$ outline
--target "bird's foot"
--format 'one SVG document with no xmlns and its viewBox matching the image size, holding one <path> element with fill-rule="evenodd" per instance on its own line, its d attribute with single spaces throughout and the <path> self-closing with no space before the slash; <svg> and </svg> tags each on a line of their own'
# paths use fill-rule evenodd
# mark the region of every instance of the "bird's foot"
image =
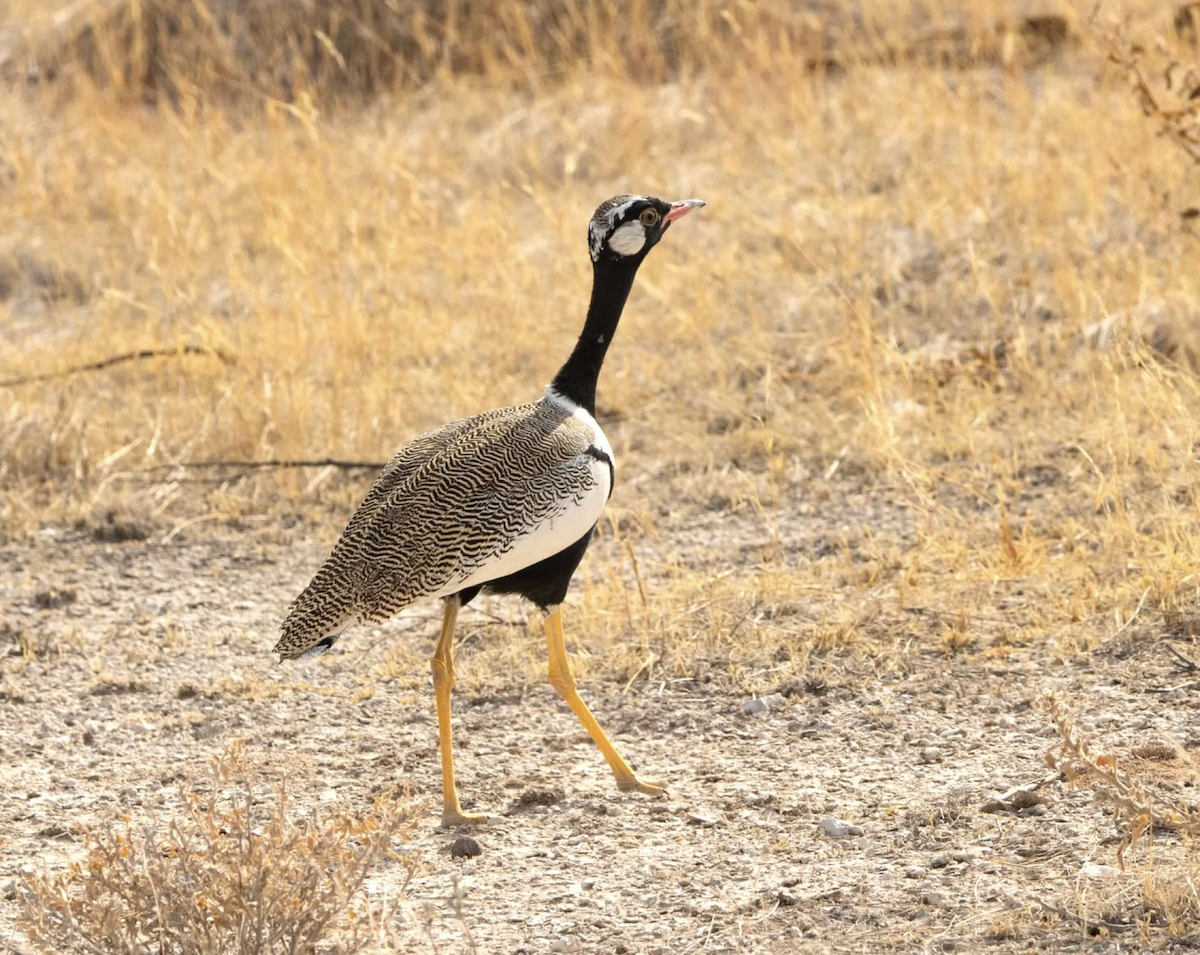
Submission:
<svg viewBox="0 0 1200 955">
<path fill-rule="evenodd" d="M 652 796 L 661 797 L 667 795 L 667 789 L 661 780 L 630 775 L 626 777 L 618 776 L 616 782 L 618 790 L 622 792 L 631 792 L 636 791 Z"/>
<path fill-rule="evenodd" d="M 480 812 L 464 812 L 460 810 L 444 810 L 441 817 L 441 828 L 450 828 L 464 825 L 479 826 L 491 824 L 499 821 L 501 817 Z"/>
</svg>

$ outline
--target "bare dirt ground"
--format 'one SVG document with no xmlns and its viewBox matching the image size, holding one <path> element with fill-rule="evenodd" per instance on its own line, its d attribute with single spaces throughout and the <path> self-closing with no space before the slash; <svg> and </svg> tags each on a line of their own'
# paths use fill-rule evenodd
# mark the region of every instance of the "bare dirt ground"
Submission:
<svg viewBox="0 0 1200 955">
<path fill-rule="evenodd" d="M 769 708 L 748 714 L 746 691 L 719 671 L 701 678 L 581 679 L 582 692 L 633 764 L 670 782 L 671 798 L 659 801 L 617 794 L 598 752 L 550 688 L 521 667 L 481 671 L 488 642 L 514 639 L 531 659 L 542 636 L 520 604 L 490 599 L 462 617 L 455 719 L 460 790 L 466 803 L 504 816 L 476 836 L 482 855 L 451 859 L 456 833 L 438 830 L 439 761 L 426 657 L 437 629 L 437 606 L 418 606 L 374 635 L 362 629 L 310 665 L 282 667 L 268 653 L 281 612 L 324 554 L 320 530 L 297 528 L 291 541 L 251 531 L 231 536 L 106 544 L 83 532 L 45 533 L 37 543 L 0 549 L 0 748 L 0 884 L 5 902 L 0 944 L 25 952 L 11 924 L 22 874 L 72 858 L 81 829 L 121 814 L 169 813 L 177 785 L 238 738 L 268 778 L 286 777 L 296 806 L 369 807 L 371 796 L 399 783 L 418 795 L 424 811 L 411 846 L 418 865 L 398 916 L 398 934 L 412 951 L 678 953 L 695 951 L 812 952 L 1186 949 L 1189 936 L 1129 921 L 1165 893 L 1194 891 L 1187 879 L 1164 885 L 1182 851 L 1176 834 L 1164 830 L 1128 850 L 1124 875 L 1117 868 L 1118 830 L 1084 785 L 1072 787 L 1045 764 L 1056 731 L 1032 702 L 1046 688 L 1094 705 L 1103 720 L 1082 726 L 1135 771 L 1190 802 L 1190 766 L 1171 746 L 1200 747 L 1194 688 L 1157 692 L 1186 681 L 1156 639 L 1161 629 L 1137 618 L 1092 654 L 1057 659 L 1047 643 L 997 659 L 912 650 L 901 668 L 881 668 L 836 648 L 821 657 L 820 676 L 774 686 L 769 673 L 756 680 Z M 372 894 L 394 893 L 407 872 L 397 864 L 375 874 Z M 832 818 L 861 827 L 861 834 L 826 835 L 820 821 Z M 584 573 L 608 566 L 612 542 L 600 542 Z M 1003 807 L 986 804 L 1027 783 L 1037 791 Z M 1041 908 L 1043 903 L 1091 919 L 1087 924 Z"/>
</svg>

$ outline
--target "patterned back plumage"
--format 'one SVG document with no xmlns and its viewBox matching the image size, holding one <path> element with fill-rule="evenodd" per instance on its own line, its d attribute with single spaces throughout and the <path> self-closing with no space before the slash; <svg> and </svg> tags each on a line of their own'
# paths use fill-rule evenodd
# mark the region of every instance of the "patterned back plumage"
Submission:
<svg viewBox="0 0 1200 955">
<path fill-rule="evenodd" d="M 285 657 L 295 657 L 350 623 L 384 620 L 416 600 L 442 592 L 506 552 L 525 531 L 559 515 L 594 488 L 597 482 L 586 451 L 594 439 L 594 431 L 561 402 L 545 400 L 475 415 L 420 436 L 398 453 L 381 473 L 316 576 L 292 604 L 275 650 Z"/>
</svg>

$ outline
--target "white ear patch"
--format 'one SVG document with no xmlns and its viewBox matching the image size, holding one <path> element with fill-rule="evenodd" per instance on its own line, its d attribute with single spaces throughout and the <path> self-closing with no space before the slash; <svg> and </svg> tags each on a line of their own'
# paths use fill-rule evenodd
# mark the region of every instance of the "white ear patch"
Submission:
<svg viewBox="0 0 1200 955">
<path fill-rule="evenodd" d="M 620 255 L 625 256 L 633 255 L 642 250 L 646 240 L 645 228 L 638 218 L 621 225 L 611 236 L 608 243 L 611 249 Z"/>
</svg>

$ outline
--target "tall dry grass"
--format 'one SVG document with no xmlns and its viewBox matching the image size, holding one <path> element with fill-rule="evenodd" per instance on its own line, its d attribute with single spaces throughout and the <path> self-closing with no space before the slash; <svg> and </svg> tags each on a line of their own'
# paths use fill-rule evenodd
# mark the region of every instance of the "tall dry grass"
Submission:
<svg viewBox="0 0 1200 955">
<path fill-rule="evenodd" d="M 506 87 L 538 89 L 581 67 L 649 84 L 736 69 L 773 72 L 780 66 L 820 70 L 865 62 L 963 64 L 1044 55 L 1068 39 L 1068 23 L 1059 12 L 997 0 L 976 0 L 949 10 L 913 2 L 810 0 L 798 4 L 771 0 L 746 0 L 740 3 L 639 0 L 618 4 L 585 0 L 482 3 L 376 0 L 272 0 L 185 2 L 178 0 L 78 0 L 47 5 L 36 0 L 8 0 L 0 9 L 0 67 L 11 77 L 83 82 L 120 95 L 190 103 L 198 99 L 263 96 L 292 101 L 360 99 L 380 91 L 412 88 L 469 75 Z"/>
</svg>

